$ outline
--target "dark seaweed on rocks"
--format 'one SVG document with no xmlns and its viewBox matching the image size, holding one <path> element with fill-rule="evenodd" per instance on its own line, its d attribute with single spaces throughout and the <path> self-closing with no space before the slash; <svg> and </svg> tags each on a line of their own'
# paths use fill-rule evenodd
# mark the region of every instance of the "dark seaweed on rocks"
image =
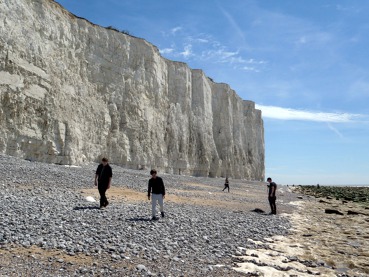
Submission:
<svg viewBox="0 0 369 277">
<path fill-rule="evenodd" d="M 301 193 L 312 196 L 319 197 L 334 198 L 338 200 L 358 202 L 363 204 L 369 207 L 369 187 L 361 187 L 339 186 L 299 186 L 298 189 Z"/>
</svg>

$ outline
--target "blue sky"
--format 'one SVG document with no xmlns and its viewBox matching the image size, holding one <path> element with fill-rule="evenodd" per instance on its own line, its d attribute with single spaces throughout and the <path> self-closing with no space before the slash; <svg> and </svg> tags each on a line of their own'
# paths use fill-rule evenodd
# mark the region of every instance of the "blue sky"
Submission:
<svg viewBox="0 0 369 277">
<path fill-rule="evenodd" d="M 368 55 L 369 37 L 369 2 L 360 0 L 333 1 L 317 0 L 302 1 L 290 0 L 275 1 L 233 0 L 224 1 L 208 0 L 195 1 L 187 0 L 103 0 L 57 0 L 60 4 L 73 13 L 101 26 L 112 26 L 144 39 L 157 46 L 164 57 L 172 60 L 185 62 L 192 68 L 201 69 L 215 81 L 229 84 L 242 99 L 254 101 L 263 114 L 265 132 L 266 176 L 281 184 L 369 184 L 369 59 Z"/>
</svg>

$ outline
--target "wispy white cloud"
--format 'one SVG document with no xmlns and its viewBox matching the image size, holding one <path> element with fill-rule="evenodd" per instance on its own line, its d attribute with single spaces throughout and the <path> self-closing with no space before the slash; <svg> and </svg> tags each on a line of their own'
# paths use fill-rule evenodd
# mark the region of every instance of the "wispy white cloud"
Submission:
<svg viewBox="0 0 369 277">
<path fill-rule="evenodd" d="M 337 11 L 344 12 L 352 14 L 356 14 L 360 12 L 361 10 L 360 8 L 353 6 L 345 6 L 338 4 L 337 3 L 334 7 Z"/>
<path fill-rule="evenodd" d="M 366 116 L 358 114 L 342 113 L 331 113 L 312 111 L 301 110 L 271 106 L 255 105 L 257 109 L 261 109 L 263 117 L 268 118 L 284 120 L 293 120 L 310 121 L 323 122 L 340 123 L 344 123 L 356 121 L 361 119 Z"/>
<path fill-rule="evenodd" d="M 174 35 L 181 30 L 182 30 L 182 27 L 178 26 L 173 28 L 170 30 L 170 32 L 173 36 Z"/>
<path fill-rule="evenodd" d="M 176 26 L 178 27 L 174 27 L 168 30 L 163 31 L 159 32 L 163 35 L 162 36 L 167 38 L 168 37 L 172 37 L 176 36 L 176 34 L 182 30 L 182 27 L 180 26 Z"/>
<path fill-rule="evenodd" d="M 245 66 L 241 68 L 246 71 L 257 72 L 257 73 L 260 72 L 259 70 L 254 67 Z"/>
<path fill-rule="evenodd" d="M 192 45 L 186 45 L 185 44 L 184 49 L 182 52 L 178 53 L 185 58 L 188 58 L 193 55 L 192 50 Z"/>
<path fill-rule="evenodd" d="M 260 65 L 266 64 L 267 62 L 260 60 L 260 61 L 252 59 L 250 59 L 243 62 L 248 65 L 242 67 L 240 68 L 246 71 L 255 72 L 257 73 L 260 72 Z M 259 68 L 257 67 L 258 65 L 259 67 Z"/>
<path fill-rule="evenodd" d="M 265 61 L 261 61 L 263 60 L 258 61 L 253 59 L 250 59 L 245 62 L 248 64 L 264 64 L 267 62 Z"/>
<path fill-rule="evenodd" d="M 208 39 L 200 38 L 196 39 L 197 42 L 203 43 L 207 43 L 210 41 Z"/>
<path fill-rule="evenodd" d="M 168 54 L 173 53 L 174 49 L 172 48 L 166 48 L 162 49 L 159 49 L 159 52 L 162 54 Z"/>
<path fill-rule="evenodd" d="M 262 64 L 263 65 L 267 63 L 261 60 L 259 61 L 252 58 L 246 59 L 242 57 L 238 51 L 229 51 L 224 47 L 219 45 L 216 49 L 207 50 L 202 52 L 200 56 L 202 60 L 207 60 L 212 61 L 216 63 L 222 63 L 229 64 L 243 70 L 249 71 L 260 72 Z"/>
<path fill-rule="evenodd" d="M 221 63 L 230 65 L 233 68 L 240 70 L 259 72 L 263 70 L 268 62 L 249 57 L 245 58 L 239 49 L 231 49 L 214 38 L 212 35 L 204 33 L 194 34 L 189 35 L 185 27 L 174 27 L 168 31 L 162 32 L 163 36 L 169 39 L 170 47 L 166 47 L 160 50 L 160 54 L 167 55 L 168 59 L 181 57 L 187 60 L 198 60 L 214 63 Z M 178 36 L 175 42 L 173 36 L 180 31 L 182 36 Z"/>
<path fill-rule="evenodd" d="M 205 60 L 211 60 L 224 63 L 225 62 L 233 63 L 236 61 L 241 62 L 245 61 L 240 57 L 238 56 L 238 52 L 235 52 L 227 51 L 223 48 L 219 48 L 217 49 L 213 49 L 201 52 L 201 58 Z"/>
<path fill-rule="evenodd" d="M 340 131 L 331 124 L 332 123 L 327 123 L 329 129 L 333 131 L 335 133 L 341 138 L 342 138 L 344 137 L 341 132 L 338 132 Z"/>
<path fill-rule="evenodd" d="M 222 8 L 220 6 L 220 9 L 224 15 L 225 16 L 232 27 L 236 32 L 237 34 L 242 40 L 244 42 L 246 41 L 244 32 L 240 26 L 238 24 L 233 16 L 228 12 Z"/>
<path fill-rule="evenodd" d="M 297 38 L 295 44 L 298 45 L 307 45 L 311 47 L 312 46 L 326 46 L 331 44 L 329 43 L 333 43 L 334 39 L 335 39 L 333 35 L 329 33 L 325 32 L 321 32 L 314 30 L 310 30 L 305 32 L 307 33 Z"/>
</svg>

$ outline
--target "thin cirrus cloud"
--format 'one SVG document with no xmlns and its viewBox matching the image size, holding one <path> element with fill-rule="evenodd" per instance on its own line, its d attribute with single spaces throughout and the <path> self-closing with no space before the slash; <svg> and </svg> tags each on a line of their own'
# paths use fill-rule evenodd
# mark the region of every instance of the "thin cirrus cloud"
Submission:
<svg viewBox="0 0 369 277">
<path fill-rule="evenodd" d="M 169 54 L 173 53 L 174 49 L 172 48 L 163 48 L 165 49 L 160 49 L 159 51 L 160 53 L 166 55 L 164 54 Z"/>
<path fill-rule="evenodd" d="M 333 131 L 335 133 L 340 137 L 342 138 L 344 137 L 342 133 L 330 123 L 327 123 L 329 129 Z"/>
<path fill-rule="evenodd" d="M 243 70 L 252 72 L 256 72 L 257 73 L 261 71 L 259 70 L 258 69 L 254 67 L 245 66 L 241 68 L 243 69 Z"/>
<path fill-rule="evenodd" d="M 332 113 L 320 112 L 301 110 L 292 109 L 273 106 L 265 106 L 256 104 L 255 107 L 262 111 L 263 117 L 268 118 L 283 120 L 295 120 L 308 121 L 338 123 L 345 123 L 352 122 L 360 120 L 364 117 L 363 115 L 346 113 Z"/>
<path fill-rule="evenodd" d="M 221 7 L 219 7 L 221 11 L 230 24 L 237 34 L 241 39 L 244 43 L 246 41 L 244 32 L 235 19 L 231 14 Z"/>
<path fill-rule="evenodd" d="M 201 57 L 204 60 L 212 60 L 217 62 L 226 63 L 224 62 L 233 63 L 243 63 L 244 61 L 243 57 L 238 56 L 238 52 L 235 52 L 227 51 L 223 48 L 217 48 L 219 49 L 214 49 L 203 51 L 202 50 Z"/>
<path fill-rule="evenodd" d="M 184 49 L 182 52 L 178 53 L 185 58 L 188 58 L 193 55 L 192 50 L 192 45 L 186 45 L 185 44 Z"/>
<path fill-rule="evenodd" d="M 187 60 L 193 59 L 196 60 L 200 60 L 215 63 L 219 63 L 228 64 L 240 70 L 259 72 L 263 70 L 267 63 L 262 60 L 258 60 L 251 58 L 246 59 L 242 56 L 238 50 L 232 51 L 228 50 L 225 46 L 214 40 L 213 41 L 209 35 L 205 38 L 194 38 L 189 36 L 185 38 L 183 42 L 182 42 L 182 47 L 167 47 L 159 49 L 160 53 L 170 59 L 170 58 L 177 57 L 175 58 L 181 57 Z M 170 44 L 173 45 L 177 45 L 181 44 L 177 42 L 171 41 Z M 203 49 L 206 45 L 210 47 Z"/>
<path fill-rule="evenodd" d="M 160 53 L 170 59 L 180 57 L 188 60 L 200 60 L 215 63 L 220 63 L 227 64 L 237 69 L 248 71 L 259 72 L 264 69 L 266 62 L 261 60 L 260 61 L 252 58 L 244 58 L 239 49 L 231 49 L 214 38 L 211 34 L 201 33 L 196 35 L 188 33 L 186 28 L 182 26 L 176 26 L 168 30 L 161 32 L 166 41 L 168 46 L 163 45 L 163 48 L 159 49 Z M 223 11 L 223 12 L 234 28 L 238 30 L 238 26 L 231 16 L 227 12 Z M 180 32 L 181 36 L 177 36 Z M 177 47 L 173 47 L 173 45 L 177 45 Z"/>
<path fill-rule="evenodd" d="M 178 27 L 180 26 L 176 27 L 175 27 L 171 29 L 170 33 L 173 35 L 174 35 L 181 30 L 182 30 L 182 27 Z"/>
</svg>

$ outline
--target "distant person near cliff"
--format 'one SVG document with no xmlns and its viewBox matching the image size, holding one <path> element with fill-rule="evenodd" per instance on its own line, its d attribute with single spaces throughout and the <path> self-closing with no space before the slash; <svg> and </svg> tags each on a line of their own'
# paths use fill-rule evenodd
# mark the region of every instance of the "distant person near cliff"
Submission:
<svg viewBox="0 0 369 277">
<path fill-rule="evenodd" d="M 96 171 L 95 178 L 95 186 L 97 186 L 99 191 L 100 197 L 100 209 L 106 207 L 109 203 L 107 199 L 106 194 L 107 189 L 109 189 L 111 185 L 112 175 L 112 169 L 108 163 L 108 159 L 106 158 L 102 158 L 102 162 L 98 167 Z"/>
<path fill-rule="evenodd" d="M 268 198 L 271 209 L 271 213 L 269 214 L 276 214 L 276 194 L 277 184 L 271 180 L 273 179 L 269 177 L 268 176 L 267 181 L 269 184 L 267 185 L 268 189 Z"/>
<path fill-rule="evenodd" d="M 224 185 L 224 189 L 221 191 L 223 191 L 227 188 L 228 188 L 228 192 L 230 192 L 229 182 L 227 177 L 226 177 Z"/>
<path fill-rule="evenodd" d="M 157 176 L 157 171 L 153 168 L 150 172 L 151 177 L 148 183 L 148 200 L 150 200 L 150 196 L 151 196 L 152 206 L 152 220 L 157 220 L 156 213 L 156 205 L 158 201 L 160 207 L 161 217 L 164 217 L 163 199 L 165 198 L 165 188 L 164 183 L 161 177 Z"/>
</svg>

